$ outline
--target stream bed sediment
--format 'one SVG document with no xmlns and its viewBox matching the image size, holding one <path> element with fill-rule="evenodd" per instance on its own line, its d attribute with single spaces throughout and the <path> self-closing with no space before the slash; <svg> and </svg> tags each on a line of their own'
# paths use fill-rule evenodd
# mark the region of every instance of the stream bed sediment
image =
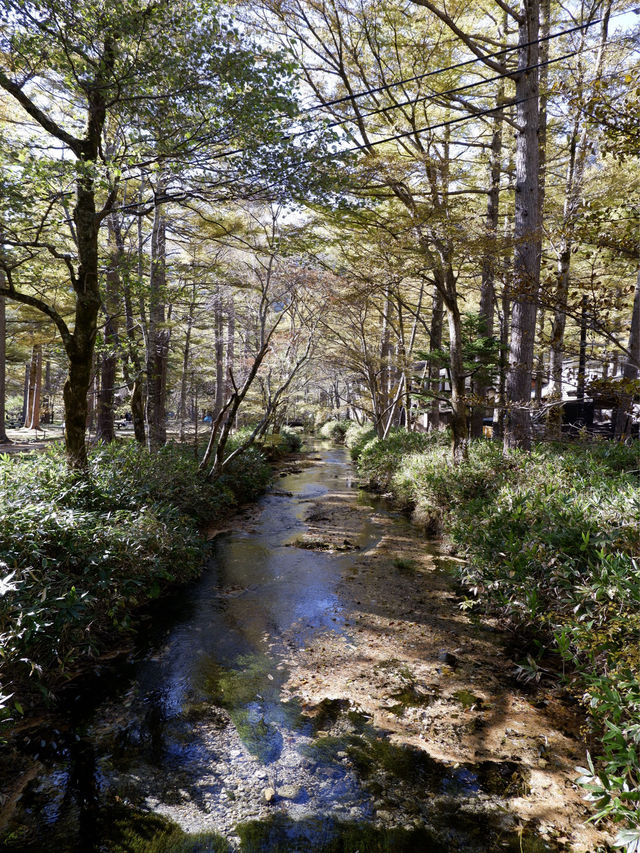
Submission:
<svg viewBox="0 0 640 853">
<path fill-rule="evenodd" d="M 10 851 L 202 853 L 209 851 L 361 851 L 574 851 L 584 853 L 607 849 L 607 836 L 582 822 L 589 815 L 574 782 L 574 766 L 583 762 L 579 713 L 558 688 L 530 689 L 516 684 L 498 626 L 462 612 L 442 557 L 401 514 L 355 488 L 354 473 L 343 449 L 323 448 L 304 469 L 280 477 L 267 495 L 230 530 L 216 536 L 213 554 L 200 581 L 165 603 L 166 611 L 133 660 L 110 674 L 106 697 L 65 714 L 54 728 L 22 744 L 31 771 L 0 845 Z"/>
</svg>

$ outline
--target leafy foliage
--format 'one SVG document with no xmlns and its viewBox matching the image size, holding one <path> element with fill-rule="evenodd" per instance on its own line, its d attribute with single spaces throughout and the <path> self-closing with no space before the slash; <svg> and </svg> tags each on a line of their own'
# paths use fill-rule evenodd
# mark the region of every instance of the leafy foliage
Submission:
<svg viewBox="0 0 640 853">
<path fill-rule="evenodd" d="M 339 421 L 330 420 L 323 424 L 319 431 L 321 437 L 335 442 L 340 444 L 344 443 L 347 431 L 350 425 L 350 421 L 345 420 Z"/>
<path fill-rule="evenodd" d="M 359 425 L 353 422 L 348 428 L 345 438 L 345 443 L 349 450 L 352 459 L 357 460 L 362 450 L 367 443 L 376 437 L 375 430 L 369 424 Z"/>
<path fill-rule="evenodd" d="M 199 472 L 189 449 L 168 444 L 154 458 L 133 442 L 100 447 L 90 457 L 87 474 L 68 471 L 60 448 L 30 457 L 2 457 L 0 464 L 0 500 L 3 508 L 0 529 L 0 663 L 4 684 L 4 705 L 0 705 L 0 718 L 9 721 L 70 677 L 87 658 L 98 657 L 115 635 L 127 635 L 133 627 L 135 609 L 173 585 L 186 582 L 199 574 L 205 543 L 198 526 L 224 513 L 239 502 L 253 499 L 267 484 L 271 471 L 260 453 L 252 449 L 234 461 L 225 477 L 212 486 Z"/>
</svg>

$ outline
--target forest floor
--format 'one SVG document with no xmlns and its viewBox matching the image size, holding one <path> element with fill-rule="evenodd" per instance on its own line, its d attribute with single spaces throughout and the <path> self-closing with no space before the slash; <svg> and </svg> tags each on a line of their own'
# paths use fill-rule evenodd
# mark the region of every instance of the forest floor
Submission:
<svg viewBox="0 0 640 853">
<path fill-rule="evenodd" d="M 376 546 L 357 558 L 339 584 L 340 614 L 347 634 L 328 631 L 316 635 L 284 661 L 290 674 L 284 690 L 316 708 L 328 699 L 346 701 L 370 715 L 373 725 L 389 734 L 391 743 L 416 747 L 449 766 L 482 769 L 483 763 L 504 762 L 519 789 L 507 802 L 513 827 L 535 827 L 536 834 L 569 850 L 594 852 L 610 843 L 611 837 L 585 822 L 590 813 L 576 784 L 576 766 L 585 764 L 585 746 L 581 736 L 585 718 L 578 704 L 558 685 L 523 684 L 515 678 L 516 664 L 507 651 L 509 638 L 493 620 L 465 615 L 446 568 L 446 559 L 428 546 L 418 530 L 401 516 L 391 520 L 386 508 L 378 515 L 351 495 L 336 491 L 311 502 L 305 520 L 309 527 L 296 544 L 306 548 L 340 552 L 348 549 L 367 520 L 378 524 L 381 536 Z"/>
<path fill-rule="evenodd" d="M 7 428 L 6 433 L 11 443 L 0 444 L 0 453 L 14 453 L 27 452 L 44 449 L 53 442 L 62 440 L 64 436 L 64 430 L 62 425 L 57 424 L 47 425 L 37 430 L 21 428 Z"/>
</svg>

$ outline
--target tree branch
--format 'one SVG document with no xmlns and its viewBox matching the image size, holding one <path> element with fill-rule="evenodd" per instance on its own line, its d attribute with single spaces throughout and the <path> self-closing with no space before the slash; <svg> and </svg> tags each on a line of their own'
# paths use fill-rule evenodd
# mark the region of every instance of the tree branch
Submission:
<svg viewBox="0 0 640 853">
<path fill-rule="evenodd" d="M 13 96 L 28 114 L 49 133 L 63 142 L 70 148 L 80 160 L 84 146 L 83 141 L 68 133 L 49 117 L 23 92 L 22 88 L 15 83 L 0 69 L 0 86 Z"/>
</svg>

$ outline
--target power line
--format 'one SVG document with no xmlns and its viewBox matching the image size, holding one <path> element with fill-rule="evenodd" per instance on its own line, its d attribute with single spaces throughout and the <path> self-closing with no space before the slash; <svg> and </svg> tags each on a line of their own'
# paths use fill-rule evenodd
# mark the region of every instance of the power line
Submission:
<svg viewBox="0 0 640 853">
<path fill-rule="evenodd" d="M 350 122 L 355 122 L 359 119 L 365 119 L 372 116 L 413 105 L 432 98 L 440 98 L 451 95 L 506 78 L 511 77 L 511 74 L 501 74 L 440 92 L 436 92 L 413 99 L 383 107 L 355 117 L 350 117 L 330 123 L 325 127 L 330 128 Z M 574 51 L 556 58 L 519 69 L 519 73 L 524 73 L 534 69 L 548 66 L 580 54 L 583 51 Z M 315 131 L 304 131 L 292 136 L 299 136 L 307 134 Z"/>
<path fill-rule="evenodd" d="M 358 98 L 388 90 L 397 86 L 427 78 L 453 70 L 482 62 L 486 59 L 494 58 L 530 45 L 537 44 L 585 29 L 601 22 L 602 17 L 520 45 L 514 46 L 486 55 L 482 58 L 476 57 L 453 65 L 447 66 L 387 84 L 302 109 L 299 114 L 305 114 L 322 110 L 341 103 L 352 102 Z M 461 87 L 466 89 L 489 82 L 512 77 L 514 73 L 521 73 L 548 64 L 541 63 L 483 80 Z M 249 150 L 245 146 L 235 149 L 230 149 L 208 157 L 209 162 L 238 154 L 244 153 Z M 281 140 L 297 138 L 315 133 L 317 129 L 308 129 L 292 134 L 283 134 Z M 640 15 L 640 7 L 610 16 L 609 21 L 629 13 Z M 390 106 L 365 114 L 362 118 L 396 108 L 396 106 Z M 191 139 L 192 142 L 203 143 L 212 137 L 209 133 L 200 137 Z M 328 125 L 329 129 L 356 119 L 346 118 Z M 576 51 L 561 58 L 568 58 L 581 52 Z M 274 118 L 290 118 L 284 114 L 280 114 Z M 449 94 L 452 92 L 443 92 L 437 96 Z M 549 60 L 549 64 L 561 60 Z M 596 48 L 584 48 L 587 50 Z M 425 100 L 431 96 L 425 96 Z"/>
<path fill-rule="evenodd" d="M 490 59 L 496 58 L 520 49 L 547 41 L 585 29 L 602 22 L 603 18 L 598 18 L 591 21 L 521 44 L 503 49 L 495 52 L 447 66 L 377 87 L 365 90 L 303 109 L 301 113 L 314 111 L 347 102 L 352 102 L 356 99 L 369 95 L 378 93 L 403 84 L 418 81 L 435 75 L 469 66 Z M 640 15 L 640 7 L 632 9 L 609 17 L 610 21 L 625 14 L 632 13 Z M 516 69 L 506 76 L 521 73 L 520 69 Z"/>
</svg>

